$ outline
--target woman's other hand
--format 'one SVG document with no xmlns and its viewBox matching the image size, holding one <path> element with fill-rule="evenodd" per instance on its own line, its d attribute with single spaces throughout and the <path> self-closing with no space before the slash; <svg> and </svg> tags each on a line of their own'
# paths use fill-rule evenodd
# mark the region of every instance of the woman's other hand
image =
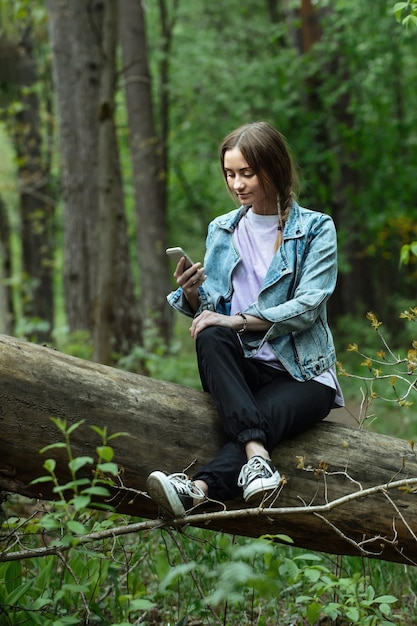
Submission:
<svg viewBox="0 0 417 626">
<path fill-rule="evenodd" d="M 241 315 L 236 315 L 230 316 L 211 311 L 205 310 L 195 318 L 194 317 L 190 330 L 191 335 L 195 340 L 199 332 L 210 326 L 218 326 L 229 327 L 237 330 L 241 329 L 243 321 Z"/>
</svg>

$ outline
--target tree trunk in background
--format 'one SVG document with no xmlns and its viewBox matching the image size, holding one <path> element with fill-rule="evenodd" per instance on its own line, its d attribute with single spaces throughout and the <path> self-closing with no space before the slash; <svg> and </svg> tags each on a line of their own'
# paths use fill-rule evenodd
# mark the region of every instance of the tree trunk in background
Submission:
<svg viewBox="0 0 417 626">
<path fill-rule="evenodd" d="M 54 317 L 52 277 L 53 258 L 53 229 L 54 203 L 47 195 L 48 172 L 44 171 L 42 160 L 42 143 L 38 96 L 35 88 L 37 80 L 36 64 L 33 55 L 32 29 L 30 23 L 24 25 L 19 44 L 19 81 L 21 109 L 15 116 L 14 143 L 17 156 L 20 191 L 20 206 L 23 286 L 23 314 L 28 324 L 28 333 L 39 341 L 45 341 L 49 339 Z"/>
<path fill-rule="evenodd" d="M 101 31 L 102 1 L 95 0 L 87 3 L 83 0 L 47 0 L 51 44 L 53 56 L 55 90 L 57 95 L 60 136 L 61 171 L 64 201 L 64 232 L 65 240 L 64 263 L 64 280 L 67 321 L 70 331 L 80 329 L 92 331 L 92 312 L 97 276 L 97 218 L 98 212 L 97 163 L 98 115 L 100 60 L 100 42 L 98 35 Z"/>
<path fill-rule="evenodd" d="M 70 330 L 85 329 L 94 332 L 95 359 L 109 362 L 111 353 L 126 354 L 141 340 L 141 327 L 135 298 L 131 264 L 129 254 L 127 228 L 117 140 L 113 116 L 115 80 L 114 53 L 110 52 L 116 45 L 114 38 L 118 31 L 113 19 L 106 20 L 110 37 L 108 50 L 103 38 L 104 10 L 113 10 L 115 23 L 117 3 L 106 3 L 96 0 L 87 4 L 82 0 L 48 0 L 50 35 L 53 52 L 60 132 L 65 240 L 65 292 L 67 319 Z"/>
<path fill-rule="evenodd" d="M 115 174 L 113 152 L 115 148 L 114 135 L 114 97 L 116 77 L 115 58 L 117 38 L 117 5 L 116 0 L 107 0 L 104 6 L 103 26 L 101 39 L 102 63 L 100 81 L 99 115 L 98 156 L 98 189 L 99 193 L 97 287 L 94 306 L 93 337 L 93 360 L 107 364 L 112 364 L 113 309 L 115 286 L 116 237 L 117 233 L 116 213 Z"/>
<path fill-rule="evenodd" d="M 113 350 L 120 355 L 128 355 L 136 345 L 142 345 L 142 321 L 140 311 L 135 292 L 135 286 L 133 277 L 132 264 L 129 251 L 128 230 L 125 209 L 124 193 L 116 131 L 113 123 L 113 147 L 112 151 L 114 172 L 114 192 L 116 217 L 115 215 L 116 238 L 115 275 L 113 310 Z"/>
<path fill-rule="evenodd" d="M 11 289 L 7 282 L 11 277 L 12 271 L 11 267 L 10 244 L 10 229 L 7 211 L 2 197 L 0 195 L 0 286 L 0 332 L 10 335 L 12 335 L 13 321 L 13 309 L 11 299 Z"/>
<path fill-rule="evenodd" d="M 161 145 L 160 165 L 163 172 L 168 172 L 169 165 L 168 160 L 169 115 L 170 103 L 169 77 L 170 71 L 170 57 L 172 45 L 173 30 L 176 22 L 177 13 L 179 0 L 172 1 L 171 11 L 169 10 L 167 0 L 159 0 L 160 31 L 162 39 L 161 52 L 161 57 L 159 65 L 159 97 L 160 101 L 159 108 L 160 138 L 162 146 Z M 165 185 L 162 191 L 164 197 L 163 200 L 166 204 L 166 196 L 167 186 Z"/>
<path fill-rule="evenodd" d="M 166 206 L 166 180 L 167 172 L 161 168 L 160 150 L 167 138 L 158 139 L 155 127 L 151 83 L 147 54 L 145 21 L 142 3 L 128 0 L 119 0 L 120 18 L 120 34 L 122 49 L 123 67 L 130 136 L 130 144 L 132 156 L 137 223 L 138 257 L 140 273 L 141 307 L 142 314 L 158 331 L 163 338 L 169 340 L 171 329 L 171 314 L 166 302 L 166 294 L 171 288 L 170 268 L 165 253 L 167 242 Z"/>
<path fill-rule="evenodd" d="M 329 150 L 333 152 L 334 161 L 339 167 L 336 175 L 331 171 L 328 162 L 319 161 L 320 173 L 322 183 L 330 192 L 330 203 L 331 213 L 339 233 L 348 226 L 349 234 L 343 248 L 346 259 L 351 267 L 349 273 L 339 273 L 337 288 L 329 303 L 329 316 L 334 319 L 348 311 L 352 311 L 371 296 L 372 287 L 367 279 L 370 274 L 368 270 L 369 260 L 360 257 L 363 246 L 359 239 L 360 227 L 352 210 L 351 190 L 360 184 L 358 171 L 355 167 L 355 156 L 345 144 L 342 129 L 353 127 L 353 118 L 349 109 L 350 95 L 348 91 L 342 91 L 331 107 L 327 106 L 326 115 L 322 116 L 325 109 L 322 97 L 324 75 L 322 70 L 319 75 L 311 75 L 306 84 L 306 108 L 314 119 L 315 131 L 315 142 L 323 154 Z M 301 0 L 299 13 L 300 25 L 297 33 L 298 47 L 301 54 L 308 54 L 322 37 L 321 19 L 324 12 L 332 9 L 320 9 L 310 0 Z M 347 84 L 342 53 L 335 48 L 332 60 L 327 63 L 328 76 L 339 76 L 338 85 Z"/>
</svg>

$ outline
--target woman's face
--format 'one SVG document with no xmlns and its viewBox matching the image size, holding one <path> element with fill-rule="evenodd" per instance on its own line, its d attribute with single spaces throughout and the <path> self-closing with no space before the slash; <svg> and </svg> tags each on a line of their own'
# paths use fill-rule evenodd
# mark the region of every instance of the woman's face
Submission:
<svg viewBox="0 0 417 626">
<path fill-rule="evenodd" d="M 244 205 L 252 205 L 252 209 L 255 213 L 264 214 L 277 214 L 277 207 L 276 194 L 272 191 L 270 195 L 266 194 L 259 178 L 250 167 L 243 156 L 239 148 L 234 148 L 225 152 L 224 157 L 224 167 L 227 183 L 230 190 L 237 195 L 240 202 Z"/>
</svg>

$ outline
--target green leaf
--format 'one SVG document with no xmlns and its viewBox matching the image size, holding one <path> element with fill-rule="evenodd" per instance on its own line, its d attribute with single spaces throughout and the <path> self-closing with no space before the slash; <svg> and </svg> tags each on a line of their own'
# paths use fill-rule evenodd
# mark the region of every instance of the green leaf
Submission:
<svg viewBox="0 0 417 626">
<path fill-rule="evenodd" d="M 409 4 L 409 2 L 396 2 L 393 8 L 393 12 L 396 13 L 399 11 L 401 12 L 407 8 Z"/>
<path fill-rule="evenodd" d="M 52 474 L 53 473 L 54 473 L 56 466 L 56 461 L 53 459 L 46 459 L 43 465 L 44 469 L 45 469 Z"/>
<path fill-rule="evenodd" d="M 308 602 L 312 600 L 312 598 L 311 596 L 303 595 L 299 595 L 301 596 L 297 596 L 295 600 L 296 604 L 304 603 Z"/>
<path fill-rule="evenodd" d="M 53 478 L 50 476 L 42 476 L 40 477 L 35 479 L 30 482 L 29 484 L 33 485 L 33 484 L 49 482 L 53 482 Z"/>
<path fill-rule="evenodd" d="M 108 446 L 100 446 L 96 448 L 97 454 L 98 454 L 100 458 L 104 459 L 104 461 L 108 461 L 108 462 L 112 461 L 112 460 L 114 456 L 114 451 L 112 447 Z"/>
<path fill-rule="evenodd" d="M 110 496 L 110 493 L 108 489 L 104 487 L 98 486 L 92 486 L 85 489 L 83 489 L 81 493 L 84 495 L 85 494 L 101 496 L 106 497 Z"/>
<path fill-rule="evenodd" d="M 129 612 L 136 610 L 147 610 L 151 609 L 156 606 L 156 604 L 144 598 L 137 598 L 139 599 L 134 599 L 130 601 Z"/>
<path fill-rule="evenodd" d="M 300 571 L 299 568 L 293 559 L 285 558 L 283 563 L 279 567 L 279 574 L 286 577 L 292 582 L 296 580 L 298 575 Z"/>
<path fill-rule="evenodd" d="M 322 607 L 318 602 L 313 602 L 308 606 L 307 611 L 307 616 L 306 614 L 309 624 L 311 625 L 315 624 L 319 618 L 321 613 Z"/>
<path fill-rule="evenodd" d="M 29 580 L 19 586 L 6 597 L 5 604 L 8 605 L 13 605 L 17 604 L 20 599 L 25 595 L 29 588 L 31 588 L 33 584 L 32 580 Z"/>
<path fill-rule="evenodd" d="M 399 261 L 400 265 L 408 265 L 410 257 L 410 247 L 407 243 L 401 247 L 400 253 L 400 257 Z"/>
<path fill-rule="evenodd" d="M 333 620 L 334 620 L 341 615 L 340 610 L 340 609 L 342 605 L 339 603 L 335 602 L 331 602 L 322 608 L 325 615 L 327 615 Z"/>
<path fill-rule="evenodd" d="M 39 597 L 35 599 L 33 603 L 33 607 L 32 607 L 34 611 L 38 611 L 44 607 L 52 604 L 53 603 L 52 598 L 40 597 Z"/>
<path fill-rule="evenodd" d="M 91 498 L 87 495 L 76 495 L 71 501 L 72 506 L 74 507 L 75 511 L 79 511 L 82 509 L 86 508 L 90 505 L 91 501 Z"/>
<path fill-rule="evenodd" d="M 302 553 L 304 554 L 293 556 L 294 560 L 298 560 L 315 561 L 322 561 L 322 557 L 318 555 L 311 553 Z"/>
<path fill-rule="evenodd" d="M 154 558 L 156 567 L 157 575 L 160 581 L 164 579 L 168 574 L 170 570 L 170 564 L 167 556 L 165 551 L 159 551 Z"/>
<path fill-rule="evenodd" d="M 308 567 L 304 569 L 304 574 L 307 579 L 312 583 L 316 582 L 320 579 L 321 575 L 321 574 L 320 570 L 310 567 Z"/>
<path fill-rule="evenodd" d="M 348 607 L 350 608 L 346 608 L 345 613 L 346 617 L 351 621 L 355 623 L 359 621 L 360 616 L 359 611 L 356 607 Z"/>
<path fill-rule="evenodd" d="M 373 586 L 372 585 L 368 585 L 366 589 L 366 591 L 365 596 L 367 600 L 372 602 L 374 600 L 375 596 L 375 590 Z"/>
<path fill-rule="evenodd" d="M 47 530 L 53 530 L 57 529 L 61 527 L 61 523 L 58 518 L 52 515 L 52 514 L 48 514 L 43 517 L 42 518 L 39 523 L 39 526 Z"/>
<path fill-rule="evenodd" d="M 113 463 L 100 463 L 97 465 L 97 469 L 106 474 L 118 475 L 119 471 L 117 464 Z"/>
<path fill-rule="evenodd" d="M 181 564 L 174 567 L 171 567 L 167 575 L 160 585 L 161 590 L 165 590 L 171 585 L 175 584 L 179 578 L 187 574 L 196 568 L 196 562 L 190 561 L 191 562 Z M 240 565 L 244 566 L 244 564 L 235 564 Z"/>
<path fill-rule="evenodd" d="M 71 490 L 80 486 L 82 486 L 86 484 L 90 484 L 90 480 L 87 478 L 81 478 L 76 480 L 68 482 L 68 483 L 54 487 L 53 492 L 56 493 L 60 493 L 66 490 Z"/>
<path fill-rule="evenodd" d="M 379 606 L 379 609 L 383 615 L 388 616 L 389 616 L 391 612 L 391 608 L 388 604 L 384 604 L 384 603 Z"/>
<path fill-rule="evenodd" d="M 81 468 L 88 464 L 92 464 L 94 463 L 94 459 L 92 457 L 88 456 L 79 456 L 81 457 L 77 457 L 68 463 L 69 469 L 75 473 Z"/>
<path fill-rule="evenodd" d="M 53 541 L 51 545 L 56 546 L 62 547 L 61 546 L 65 547 L 69 547 L 73 545 L 74 543 L 74 536 L 71 534 L 67 534 L 65 535 L 59 539 Z"/>
<path fill-rule="evenodd" d="M 283 534 L 277 534 L 273 535 L 269 534 L 265 534 L 260 537 L 260 539 L 271 541 L 275 540 L 281 542 L 292 544 L 294 543 L 293 539 L 287 535 Z"/>
<path fill-rule="evenodd" d="M 98 502 L 94 502 L 94 508 L 97 509 L 103 510 L 105 511 L 114 512 L 114 506 L 106 504 L 107 503 Z"/>
<path fill-rule="evenodd" d="M 105 440 L 107 433 L 107 427 L 104 427 L 103 429 L 97 426 L 93 425 L 91 425 L 90 428 L 94 431 L 104 440 Z"/>
<path fill-rule="evenodd" d="M 417 16 L 410 14 L 403 19 L 403 25 L 408 27 L 410 24 L 415 27 L 416 25 L 417 27 Z"/>
<path fill-rule="evenodd" d="M 131 437 L 133 436 L 130 433 L 123 431 L 112 434 L 108 438 L 109 441 L 122 436 Z"/>
<path fill-rule="evenodd" d="M 6 565 L 6 568 L 4 576 L 4 580 L 6 588 L 9 593 L 19 587 L 21 583 L 22 577 L 22 567 L 20 561 L 12 561 Z"/>
<path fill-rule="evenodd" d="M 66 420 L 64 420 L 60 418 L 51 417 L 51 420 L 61 432 L 65 434 L 66 428 Z"/>
<path fill-rule="evenodd" d="M 375 598 L 374 602 L 379 603 L 386 603 L 390 604 L 394 603 L 398 601 L 398 598 L 395 597 L 391 595 L 382 595 Z"/>
<path fill-rule="evenodd" d="M 78 428 L 83 424 L 84 424 L 85 420 L 81 420 L 81 421 L 75 423 L 70 426 L 67 430 L 67 435 L 70 435 Z"/>
<path fill-rule="evenodd" d="M 65 443 L 61 442 L 56 442 L 58 443 L 50 444 L 41 449 L 40 452 L 42 454 L 46 452 L 47 451 L 54 449 L 65 448 L 67 447 Z"/>
<path fill-rule="evenodd" d="M 79 535 L 83 535 L 87 533 L 88 532 L 86 527 L 81 523 L 75 520 L 69 520 L 66 525 L 69 530 L 73 533 Z"/>
<path fill-rule="evenodd" d="M 36 562 L 39 572 L 37 578 L 37 585 L 40 589 L 45 588 L 49 588 L 50 584 L 53 574 L 53 569 L 55 566 L 55 562 L 54 558 L 50 558 L 40 557 Z"/>
</svg>

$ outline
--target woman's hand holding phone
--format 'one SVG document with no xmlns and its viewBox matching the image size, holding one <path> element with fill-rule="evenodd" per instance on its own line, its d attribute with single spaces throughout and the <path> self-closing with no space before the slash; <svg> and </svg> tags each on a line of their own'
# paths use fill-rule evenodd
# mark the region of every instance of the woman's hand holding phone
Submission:
<svg viewBox="0 0 417 626">
<path fill-rule="evenodd" d="M 207 278 L 204 272 L 204 268 L 200 262 L 194 263 L 182 248 L 168 248 L 167 253 L 171 259 L 177 262 L 174 274 L 177 283 L 183 290 L 188 302 L 193 309 L 193 310 L 197 310 L 199 305 L 198 290 L 199 287 Z"/>
</svg>

